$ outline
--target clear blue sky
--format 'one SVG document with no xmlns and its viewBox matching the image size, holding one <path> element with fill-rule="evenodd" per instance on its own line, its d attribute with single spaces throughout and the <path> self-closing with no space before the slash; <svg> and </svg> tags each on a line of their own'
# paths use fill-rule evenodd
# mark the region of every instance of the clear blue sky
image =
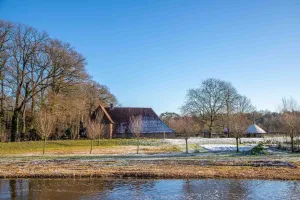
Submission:
<svg viewBox="0 0 300 200">
<path fill-rule="evenodd" d="M 96 81 L 108 86 L 123 106 L 135 106 L 152 107 L 158 114 L 165 111 L 172 111 L 179 112 L 179 107 L 184 103 L 186 92 L 189 88 L 194 88 L 199 86 L 202 80 L 212 77 L 219 78 L 232 82 L 239 92 L 248 96 L 259 111 L 263 109 L 276 110 L 282 96 L 292 96 L 300 102 L 300 0 L 223 1 L 185 0 L 137 0 L 102 1 L 98 0 L 0 0 L 0 18 L 14 22 L 30 25 L 40 30 L 45 30 L 53 37 L 69 42 L 87 58 L 88 64 L 87 69 Z"/>
</svg>

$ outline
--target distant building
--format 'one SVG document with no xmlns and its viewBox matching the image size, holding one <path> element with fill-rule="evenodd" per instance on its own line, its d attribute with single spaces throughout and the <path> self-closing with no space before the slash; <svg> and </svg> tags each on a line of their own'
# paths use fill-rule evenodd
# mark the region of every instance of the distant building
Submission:
<svg viewBox="0 0 300 200">
<path fill-rule="evenodd" d="M 255 124 L 251 124 L 253 125 L 249 126 L 246 132 L 246 135 L 249 136 L 257 136 L 261 137 L 263 135 L 261 134 L 265 134 L 267 132 L 265 131 L 257 125 Z"/>
<path fill-rule="evenodd" d="M 111 105 L 110 107 L 104 107 L 100 105 L 94 112 L 92 115 L 92 118 L 95 118 L 97 112 L 103 112 L 104 118 L 101 123 L 105 123 L 106 125 L 104 136 L 106 138 L 131 138 L 135 136 L 130 132 L 129 125 L 131 116 L 142 116 L 142 123 L 141 138 L 175 138 L 175 132 L 164 123 L 151 108 L 122 107 L 115 107 Z"/>
</svg>

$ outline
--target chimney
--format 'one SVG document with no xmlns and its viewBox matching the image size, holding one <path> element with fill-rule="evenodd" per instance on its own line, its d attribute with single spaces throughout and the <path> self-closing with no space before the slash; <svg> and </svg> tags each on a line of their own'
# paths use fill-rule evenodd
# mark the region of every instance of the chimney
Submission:
<svg viewBox="0 0 300 200">
<path fill-rule="evenodd" d="M 114 108 L 114 106 L 112 102 L 110 105 L 110 110 L 113 110 Z"/>
</svg>

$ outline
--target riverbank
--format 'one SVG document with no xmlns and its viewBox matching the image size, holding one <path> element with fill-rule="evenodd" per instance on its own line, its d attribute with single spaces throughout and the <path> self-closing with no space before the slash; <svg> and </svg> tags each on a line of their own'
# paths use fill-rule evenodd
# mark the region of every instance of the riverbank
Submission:
<svg viewBox="0 0 300 200">
<path fill-rule="evenodd" d="M 212 178 L 255 179 L 299 180 L 300 180 L 300 154 L 293 154 L 286 151 L 279 151 L 270 145 L 265 147 L 263 154 L 251 155 L 250 150 L 256 144 L 243 144 L 241 147 L 241 153 L 235 153 L 236 148 L 231 139 L 225 139 L 209 140 L 210 143 L 202 142 L 209 139 L 197 139 L 191 140 L 189 147 L 191 153 L 187 154 L 183 153 L 185 149 L 184 145 L 179 143 L 182 140 L 161 140 L 153 139 L 141 140 L 140 154 L 136 154 L 136 140 L 131 139 L 124 139 L 120 140 L 101 140 L 99 146 L 95 140 L 93 154 L 89 154 L 89 140 L 67 141 L 51 141 L 47 142 L 46 154 L 44 156 L 41 150 L 42 142 L 0 143 L 0 178 L 55 178 L 68 177 L 72 178 L 95 177 L 116 177 L 120 178 L 127 177 L 152 178 Z"/>
<path fill-rule="evenodd" d="M 72 178 L 95 177 L 116 177 L 120 178 L 129 177 L 152 178 L 214 178 L 247 179 L 265 179 L 288 180 L 300 180 L 300 169 L 299 171 L 300 161 L 299 156 L 295 154 L 281 155 L 286 153 L 279 152 L 279 154 L 255 156 L 246 156 L 242 154 L 228 153 L 204 153 L 185 155 L 187 154 L 130 155 L 82 156 L 76 156 L 72 155 L 64 156 L 50 155 L 46 156 L 14 157 L 0 157 L 0 178 L 57 178 L 68 177 Z"/>
</svg>

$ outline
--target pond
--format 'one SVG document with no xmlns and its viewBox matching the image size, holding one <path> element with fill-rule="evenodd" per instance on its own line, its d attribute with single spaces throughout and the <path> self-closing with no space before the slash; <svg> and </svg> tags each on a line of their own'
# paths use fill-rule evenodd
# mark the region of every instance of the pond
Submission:
<svg viewBox="0 0 300 200">
<path fill-rule="evenodd" d="M 0 179 L 0 199 L 55 199 L 59 200 L 74 199 L 99 199 L 103 200 L 116 199 L 120 199 L 124 200 L 131 199 L 189 199 L 187 200 L 196 199 L 266 199 L 270 200 L 275 199 L 300 199 L 300 181 L 278 181 L 256 180 L 232 180 L 200 179 L 177 179 L 173 180 L 165 179 L 98 179 L 94 178 L 92 179 L 13 179 L 9 180 L 5 179 Z"/>
</svg>

